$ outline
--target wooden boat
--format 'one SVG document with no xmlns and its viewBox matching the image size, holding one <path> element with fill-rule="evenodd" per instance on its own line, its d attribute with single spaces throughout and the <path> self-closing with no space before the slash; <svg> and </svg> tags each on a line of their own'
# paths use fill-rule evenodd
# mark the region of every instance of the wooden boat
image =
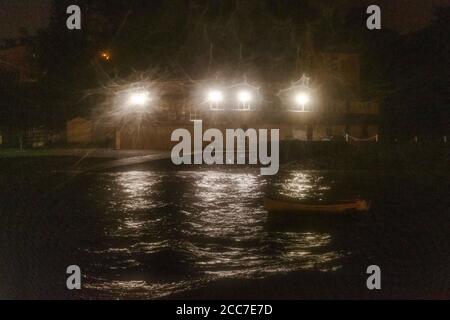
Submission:
<svg viewBox="0 0 450 320">
<path fill-rule="evenodd" d="M 361 199 L 349 200 L 344 200 L 332 202 L 315 202 L 299 201 L 291 199 L 277 199 L 265 198 L 265 207 L 269 212 L 278 213 L 289 212 L 293 213 L 293 212 L 301 214 L 313 213 L 330 214 L 342 214 L 358 212 L 364 212 L 369 210 L 370 204 L 366 201 Z"/>
</svg>

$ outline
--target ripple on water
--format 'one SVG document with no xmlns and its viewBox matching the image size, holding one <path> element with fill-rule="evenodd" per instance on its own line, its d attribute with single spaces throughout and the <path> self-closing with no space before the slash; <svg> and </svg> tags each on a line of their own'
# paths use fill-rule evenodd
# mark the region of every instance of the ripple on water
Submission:
<svg viewBox="0 0 450 320">
<path fill-rule="evenodd" d="M 328 180 L 319 172 L 290 171 L 273 181 L 259 175 L 258 170 L 243 173 L 230 171 L 137 171 L 97 174 L 96 178 L 102 183 L 92 183 L 88 188 L 98 210 L 104 214 L 100 217 L 108 227 L 96 247 L 85 249 L 97 263 L 91 266 L 89 289 L 113 296 L 127 296 L 160 297 L 182 290 L 188 289 L 207 281 L 224 278 L 260 278 L 272 274 L 311 269 L 325 271 L 334 271 L 340 267 L 339 261 L 343 255 L 332 248 L 333 235 L 326 233 L 301 231 L 291 232 L 267 229 L 267 213 L 262 204 L 263 195 L 274 191 L 281 195 L 299 198 L 324 197 L 333 184 L 333 180 Z M 106 265 L 109 270 L 108 277 L 98 276 Z"/>
</svg>

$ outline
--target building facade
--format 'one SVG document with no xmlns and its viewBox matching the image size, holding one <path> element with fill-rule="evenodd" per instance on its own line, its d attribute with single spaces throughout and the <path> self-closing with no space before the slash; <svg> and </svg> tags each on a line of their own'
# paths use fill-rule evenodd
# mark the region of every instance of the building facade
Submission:
<svg viewBox="0 0 450 320">
<path fill-rule="evenodd" d="M 123 149 L 169 149 L 174 145 L 170 140 L 172 131 L 180 127 L 193 131 L 193 120 L 202 120 L 204 129 L 215 128 L 222 130 L 228 129 L 249 128 L 280 129 L 280 140 L 321 141 L 326 142 L 343 140 L 364 141 L 377 141 L 379 133 L 380 101 L 363 99 L 360 94 L 360 63 L 358 54 L 328 52 L 322 53 L 311 78 L 304 76 L 298 81 L 292 83 L 285 90 L 282 85 L 260 90 L 245 83 L 231 86 L 231 88 L 245 88 L 245 90 L 255 90 L 254 96 L 259 95 L 258 103 L 243 105 L 237 102 L 218 104 L 197 100 L 183 99 L 183 92 L 178 94 L 179 99 L 146 119 L 134 122 L 122 124 L 116 134 L 116 147 Z M 294 103 L 296 92 L 308 92 L 308 102 L 300 108 Z M 237 92 L 232 90 L 226 93 L 231 97 Z"/>
</svg>

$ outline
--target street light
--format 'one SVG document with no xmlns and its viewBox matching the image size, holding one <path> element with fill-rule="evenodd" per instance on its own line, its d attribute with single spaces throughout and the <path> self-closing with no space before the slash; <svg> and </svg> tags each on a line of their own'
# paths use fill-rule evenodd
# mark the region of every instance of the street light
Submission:
<svg viewBox="0 0 450 320">
<path fill-rule="evenodd" d="M 129 97 L 128 98 L 127 105 L 131 107 L 142 107 L 146 105 L 151 100 L 149 92 L 145 91 L 139 91 L 141 92 L 136 92 L 130 93 Z"/>
<path fill-rule="evenodd" d="M 136 121 L 142 121 L 144 115 L 148 113 L 146 109 L 148 105 L 153 99 L 150 92 L 145 89 L 131 90 L 122 91 L 119 95 L 116 106 L 116 114 L 118 118 L 116 123 L 115 136 L 115 149 L 121 149 L 121 143 L 122 131 L 123 127 L 129 123 L 132 123 Z"/>
<path fill-rule="evenodd" d="M 301 111 L 305 111 L 305 106 L 310 103 L 311 98 L 310 98 L 309 94 L 308 94 L 304 92 L 300 92 L 296 94 L 294 98 L 296 106 L 299 107 L 303 108 L 302 109 Z"/>
<path fill-rule="evenodd" d="M 240 90 L 237 94 L 237 99 L 239 103 L 238 105 L 237 111 L 249 111 L 250 109 L 250 104 L 253 99 L 253 96 L 251 91 L 247 90 Z"/>
<path fill-rule="evenodd" d="M 210 109 L 213 110 L 220 110 L 219 106 L 224 100 L 224 95 L 222 91 L 218 90 L 210 90 L 207 94 L 207 99 L 210 104 Z"/>
<path fill-rule="evenodd" d="M 128 93 L 126 98 L 125 105 L 126 109 L 130 110 L 139 111 L 143 111 L 144 109 L 149 103 L 152 99 L 149 92 L 145 90 L 140 90 L 142 91 L 137 91 Z"/>
<path fill-rule="evenodd" d="M 212 90 L 208 92 L 208 101 L 212 103 L 216 103 L 217 104 L 223 102 L 224 98 L 224 96 L 222 92 L 218 90 Z"/>
<path fill-rule="evenodd" d="M 102 52 L 100 55 L 103 60 L 108 61 L 111 59 L 111 56 L 109 52 L 105 51 L 106 52 Z"/>
<path fill-rule="evenodd" d="M 251 93 L 249 91 L 243 90 L 238 93 L 238 98 L 239 102 L 245 105 L 251 102 L 252 98 L 253 98 Z"/>
<path fill-rule="evenodd" d="M 292 82 L 290 87 L 282 90 L 278 94 L 282 103 L 288 106 L 290 112 L 310 112 L 311 110 L 310 105 L 316 104 L 314 92 L 309 86 L 310 78 L 304 74 L 298 81 Z"/>
</svg>

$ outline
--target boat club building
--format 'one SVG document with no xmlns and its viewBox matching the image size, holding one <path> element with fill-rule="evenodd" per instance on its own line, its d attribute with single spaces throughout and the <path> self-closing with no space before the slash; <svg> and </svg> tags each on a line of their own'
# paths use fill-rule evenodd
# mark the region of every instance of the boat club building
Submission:
<svg viewBox="0 0 450 320">
<path fill-rule="evenodd" d="M 375 141 L 379 134 L 379 101 L 363 98 L 360 92 L 360 62 L 357 53 L 321 53 L 321 63 L 312 74 L 301 74 L 298 80 L 289 83 L 260 86 L 247 79 L 237 83 L 207 81 L 191 86 L 175 81 L 164 84 L 164 89 L 156 88 L 131 87 L 118 93 L 118 102 L 111 102 L 112 113 L 116 118 L 106 120 L 108 124 L 115 123 L 111 127 L 115 147 L 119 149 L 150 149 L 169 150 L 173 145 L 170 138 L 173 131 L 179 127 L 193 131 L 193 121 L 202 120 L 204 130 L 215 128 L 223 131 L 227 129 L 280 129 L 280 140 L 319 141 L 335 141 L 353 139 L 359 141 Z M 69 122 L 72 131 L 77 129 L 72 127 L 80 120 Z M 99 125 L 101 121 L 91 121 Z"/>
</svg>

